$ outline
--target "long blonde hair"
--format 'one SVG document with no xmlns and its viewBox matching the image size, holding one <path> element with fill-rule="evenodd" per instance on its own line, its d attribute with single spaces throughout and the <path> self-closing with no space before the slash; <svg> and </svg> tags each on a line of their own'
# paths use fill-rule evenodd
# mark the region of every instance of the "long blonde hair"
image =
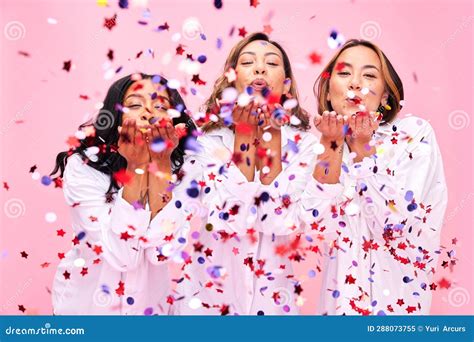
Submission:
<svg viewBox="0 0 474 342">
<path fill-rule="evenodd" d="M 288 56 L 282 46 L 275 41 L 271 41 L 267 35 L 260 32 L 256 32 L 239 41 L 232 49 L 229 54 L 225 63 L 224 69 L 222 74 L 215 82 L 212 94 L 204 104 L 203 109 L 206 113 L 219 113 L 218 100 L 221 96 L 224 89 L 234 86 L 231 81 L 230 83 L 225 75 L 225 73 L 231 68 L 235 69 L 241 52 L 245 46 L 254 41 L 259 40 L 265 41 L 273 45 L 279 49 L 282 55 L 283 59 L 285 73 L 285 77 L 290 79 L 291 83 L 289 91 L 290 96 L 298 101 L 297 106 L 292 110 L 292 114 L 296 116 L 300 121 L 300 123 L 294 127 L 303 130 L 307 130 L 310 128 L 309 121 L 309 114 L 299 105 L 296 83 Z M 209 132 L 218 128 L 224 127 L 223 121 L 219 118 L 218 122 L 210 121 L 201 126 L 204 132 Z M 281 104 L 286 100 L 286 96 L 284 94 L 281 99 Z"/>
</svg>

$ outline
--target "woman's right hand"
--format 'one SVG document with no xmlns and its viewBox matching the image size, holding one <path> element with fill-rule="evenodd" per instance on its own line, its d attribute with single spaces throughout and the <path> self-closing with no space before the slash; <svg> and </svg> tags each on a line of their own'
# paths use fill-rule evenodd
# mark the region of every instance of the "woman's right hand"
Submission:
<svg viewBox="0 0 474 342">
<path fill-rule="evenodd" d="M 321 141 L 334 142 L 339 145 L 343 144 L 345 136 L 344 126 L 347 122 L 347 118 L 337 114 L 333 110 L 332 112 L 324 111 L 322 115 L 316 114 L 314 121 L 314 124 L 317 130 L 322 134 Z"/>
<path fill-rule="evenodd" d="M 133 170 L 136 168 L 146 169 L 147 164 L 150 162 L 150 156 L 144 134 L 137 125 L 135 120 L 131 119 L 126 119 L 123 123 L 121 127 L 119 127 L 119 131 L 118 152 L 127 160 L 128 168 Z"/>
</svg>

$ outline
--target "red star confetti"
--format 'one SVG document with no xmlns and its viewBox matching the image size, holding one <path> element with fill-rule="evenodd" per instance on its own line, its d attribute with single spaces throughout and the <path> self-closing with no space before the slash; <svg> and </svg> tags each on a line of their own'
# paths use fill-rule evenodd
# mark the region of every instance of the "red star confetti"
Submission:
<svg viewBox="0 0 474 342">
<path fill-rule="evenodd" d="M 90 98 L 86 95 L 81 95 L 80 93 L 79 98 L 83 100 L 87 100 Z"/>
<path fill-rule="evenodd" d="M 27 259 L 28 258 L 28 254 L 24 251 L 20 252 L 22 258 L 23 258 Z"/>
<path fill-rule="evenodd" d="M 95 245 L 94 244 L 93 251 L 98 255 L 100 255 L 103 251 L 101 246 Z"/>
<path fill-rule="evenodd" d="M 344 69 L 345 65 L 346 65 L 345 62 L 340 62 L 335 66 L 335 70 L 338 71 L 340 71 Z"/>
<path fill-rule="evenodd" d="M 120 236 L 120 239 L 127 241 L 128 239 L 133 237 L 133 235 L 131 235 L 126 231 L 124 232 L 122 232 Z"/>
<path fill-rule="evenodd" d="M 193 75 L 192 80 L 192 82 L 198 85 L 205 85 L 206 83 L 206 82 L 200 79 L 199 75 Z"/>
<path fill-rule="evenodd" d="M 46 268 L 50 266 L 50 263 L 49 262 L 45 262 L 40 265 L 42 268 Z"/>
<path fill-rule="evenodd" d="M 133 178 L 133 174 L 129 172 L 125 169 L 123 169 L 113 174 L 113 178 L 119 183 L 123 185 L 129 184 L 132 180 Z"/>
<path fill-rule="evenodd" d="M 311 64 L 320 64 L 322 56 L 319 54 L 315 52 L 312 52 L 309 56 L 309 57 Z"/>
<path fill-rule="evenodd" d="M 238 35 L 242 37 L 245 37 L 247 33 L 247 30 L 246 32 L 245 27 L 240 28 L 238 29 L 239 33 Z"/>
<path fill-rule="evenodd" d="M 26 310 L 27 309 L 23 306 L 25 305 L 18 305 L 18 310 L 22 312 L 23 314 Z"/>
<path fill-rule="evenodd" d="M 63 275 L 65 279 L 65 280 L 69 280 L 70 278 L 70 273 L 66 270 L 67 271 L 64 271 Z"/>
<path fill-rule="evenodd" d="M 350 274 L 348 275 L 346 275 L 345 283 L 348 284 L 355 284 L 356 279 Z"/>
<path fill-rule="evenodd" d="M 75 148 L 80 146 L 80 142 L 75 136 L 71 136 L 67 139 L 66 143 L 69 147 L 74 149 Z"/>
<path fill-rule="evenodd" d="M 57 236 L 59 236 L 63 237 L 65 235 L 65 231 L 63 229 L 59 229 L 58 231 L 57 229 Z"/>
<path fill-rule="evenodd" d="M 451 282 L 447 279 L 443 277 L 443 278 L 438 281 L 438 284 L 441 289 L 449 289 L 451 286 Z"/>
<path fill-rule="evenodd" d="M 303 289 L 300 284 L 296 284 L 295 286 L 294 284 L 294 293 L 298 295 L 300 295 L 303 291 Z"/>
<path fill-rule="evenodd" d="M 265 25 L 263 27 L 263 32 L 268 35 L 270 35 L 273 31 L 273 29 L 271 25 L 269 24 Z"/>
<path fill-rule="evenodd" d="M 250 6 L 255 8 L 260 4 L 258 0 L 250 0 Z"/>
<path fill-rule="evenodd" d="M 229 305 L 227 305 L 223 304 L 220 309 L 221 315 L 228 315 L 230 313 L 229 309 L 230 309 Z"/>
<path fill-rule="evenodd" d="M 330 77 L 330 73 L 328 71 L 324 71 L 321 76 L 323 79 L 329 79 Z"/>
<path fill-rule="evenodd" d="M 35 166 L 30 167 L 29 173 L 34 173 L 36 171 L 37 167 L 37 165 L 33 165 Z"/>
<path fill-rule="evenodd" d="M 88 269 L 87 267 L 83 267 L 80 273 L 83 277 L 84 276 L 88 274 Z"/>
<path fill-rule="evenodd" d="M 62 69 L 68 72 L 69 72 L 71 67 L 72 61 L 70 60 L 66 61 L 63 62 L 63 67 Z"/>
<path fill-rule="evenodd" d="M 7 182 L 3 182 L 3 188 L 8 191 L 10 188 Z"/>
<path fill-rule="evenodd" d="M 184 51 L 185 51 L 183 47 L 183 45 L 179 44 L 177 48 L 176 49 L 176 55 L 183 55 Z"/>
<path fill-rule="evenodd" d="M 118 287 L 115 291 L 118 296 L 123 296 L 124 294 L 125 286 L 124 288 L 124 283 L 121 281 L 119 281 Z"/>
<path fill-rule="evenodd" d="M 104 21 L 104 27 L 105 27 L 110 30 L 112 30 L 113 27 L 117 25 L 116 24 L 117 15 L 116 13 L 113 17 L 109 18 L 105 18 Z"/>
<path fill-rule="evenodd" d="M 62 178 L 58 177 L 57 177 L 53 179 L 55 186 L 55 188 L 62 188 L 62 183 L 63 185 Z"/>
<path fill-rule="evenodd" d="M 26 57 L 30 57 L 30 54 L 28 52 L 22 51 L 18 51 L 19 55 Z"/>
</svg>

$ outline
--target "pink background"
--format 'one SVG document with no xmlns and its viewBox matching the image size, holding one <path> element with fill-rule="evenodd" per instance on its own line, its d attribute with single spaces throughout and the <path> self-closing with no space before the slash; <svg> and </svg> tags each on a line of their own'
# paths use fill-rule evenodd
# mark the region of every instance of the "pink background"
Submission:
<svg viewBox="0 0 474 342">
<path fill-rule="evenodd" d="M 262 30 L 271 12 L 272 38 L 282 43 L 290 55 L 304 107 L 314 114 L 316 105 L 312 90 L 314 80 L 334 52 L 328 47 L 327 39 L 331 30 L 336 29 L 346 37 L 373 39 L 389 57 L 404 81 L 406 104 L 401 116 L 412 113 L 430 121 L 436 132 L 444 160 L 449 192 L 449 203 L 441 239 L 445 248 L 439 261 L 448 259 L 446 251 L 455 250 L 456 265 L 453 270 L 440 268 L 434 279 L 438 281 L 443 277 L 452 282 L 449 289 L 439 289 L 434 292 L 433 314 L 472 314 L 473 274 L 473 229 L 472 135 L 473 57 L 472 52 L 473 14 L 471 1 L 348 1 L 277 1 L 261 0 L 257 8 L 249 7 L 249 1 L 223 0 L 223 9 L 217 10 L 211 1 L 138 1 L 146 5 L 120 9 L 117 1 L 109 1 L 109 7 L 100 7 L 96 1 L 64 1 L 2 0 L 0 4 L 0 26 L 2 30 L 0 49 L 0 164 L 0 181 L 8 183 L 10 190 L 0 189 L 0 314 L 21 314 L 17 305 L 25 305 L 27 314 L 52 314 L 49 292 L 59 253 L 68 251 L 72 233 L 67 209 L 60 190 L 44 186 L 28 172 L 35 163 L 41 176 L 50 172 L 57 152 L 67 149 L 65 141 L 95 110 L 96 103 L 101 102 L 112 80 L 104 80 L 105 69 L 123 67 L 120 76 L 133 72 L 163 73 L 169 78 L 176 78 L 189 89 L 194 86 L 198 90 L 198 95 L 189 94 L 184 98 L 189 108 L 195 111 L 210 92 L 213 82 L 221 71 L 228 51 L 239 39 L 237 30 L 230 38 L 231 27 L 244 27 L 249 32 Z M 200 72 L 201 78 L 208 83 L 204 86 L 195 86 L 189 76 L 178 70 L 179 63 L 186 56 L 175 56 L 178 43 L 185 45 L 185 50 L 195 57 L 204 53 L 208 58 Z M 320 275 L 303 283 L 305 302 L 302 313 L 314 314 L 319 294 Z M 188 17 L 197 17 L 207 40 L 192 39 L 192 32 L 181 26 Z M 315 261 L 310 258 L 304 263 L 296 265 L 296 274 L 303 277 Z M 118 13 L 117 25 L 110 31 L 103 27 L 104 17 L 111 17 Z M 311 65 L 308 55 L 314 51 L 322 55 L 322 64 Z M 115 60 L 106 66 L 108 48 L 115 50 Z M 48 223 L 44 217 L 50 211 L 57 215 L 57 222 Z M 155 28 L 165 22 L 169 23 L 170 31 L 154 32 Z M 71 72 L 62 71 L 63 61 L 72 60 Z M 178 31 L 182 36 L 180 42 L 173 42 L 170 37 Z M 56 230 L 62 228 L 68 232 L 65 237 L 57 237 Z M 163 64 L 163 57 L 169 52 L 172 58 L 169 64 Z M 216 38 L 222 38 L 224 46 L 219 50 L 216 46 Z M 22 250 L 30 254 L 26 260 L 19 255 Z M 145 54 L 147 49 L 154 49 L 154 57 Z M 57 24 L 48 24 L 48 18 L 56 19 Z M 139 25 L 138 20 L 147 20 L 148 25 Z M 145 51 L 139 59 L 134 58 L 139 51 Z M 89 96 L 89 100 L 79 99 L 80 94 Z M 148 18 L 144 19 L 144 11 L 149 8 Z M 30 57 L 21 56 L 20 51 L 29 53 Z M 45 262 L 51 263 L 48 267 L 40 267 Z"/>
</svg>

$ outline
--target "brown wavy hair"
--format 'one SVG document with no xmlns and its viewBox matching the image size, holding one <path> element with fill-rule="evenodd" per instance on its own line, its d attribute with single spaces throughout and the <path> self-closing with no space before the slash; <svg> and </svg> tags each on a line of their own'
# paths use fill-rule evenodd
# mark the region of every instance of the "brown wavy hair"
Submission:
<svg viewBox="0 0 474 342">
<path fill-rule="evenodd" d="M 320 114 L 326 111 L 333 111 L 330 101 L 327 100 L 327 96 L 329 89 L 329 81 L 335 66 L 337 60 L 344 51 L 350 48 L 358 46 L 364 46 L 374 51 L 379 57 L 381 64 L 381 71 L 385 84 L 385 90 L 388 94 L 387 104 L 392 108 L 383 112 L 382 124 L 390 123 L 397 115 L 402 108 L 401 102 L 404 98 L 404 91 L 402 82 L 399 76 L 389 60 L 380 48 L 371 42 L 365 40 L 351 39 L 345 43 L 334 57 L 329 62 L 315 82 L 313 89 L 315 95 L 318 101 L 318 111 Z"/>
<path fill-rule="evenodd" d="M 260 40 L 268 42 L 278 48 L 282 54 L 285 74 L 285 77 L 291 79 L 291 85 L 289 91 L 290 96 L 298 101 L 297 106 L 292 110 L 292 114 L 294 115 L 301 121 L 299 125 L 293 126 L 302 130 L 307 130 L 310 128 L 308 112 L 299 105 L 298 93 L 296 85 L 296 81 L 294 77 L 288 55 L 280 44 L 274 41 L 270 40 L 266 34 L 260 32 L 256 32 L 239 41 L 232 49 L 229 54 L 225 63 L 223 73 L 215 82 L 213 92 L 203 106 L 203 110 L 208 114 L 211 113 L 219 113 L 217 101 L 221 96 L 224 89 L 233 86 L 233 82 L 229 82 L 225 74 L 230 68 L 236 69 L 239 56 L 245 46 L 254 41 Z M 203 132 L 208 132 L 225 126 L 223 122 L 220 118 L 217 122 L 210 121 L 204 124 L 202 127 Z M 283 103 L 287 98 L 284 94 L 279 102 Z"/>
</svg>

